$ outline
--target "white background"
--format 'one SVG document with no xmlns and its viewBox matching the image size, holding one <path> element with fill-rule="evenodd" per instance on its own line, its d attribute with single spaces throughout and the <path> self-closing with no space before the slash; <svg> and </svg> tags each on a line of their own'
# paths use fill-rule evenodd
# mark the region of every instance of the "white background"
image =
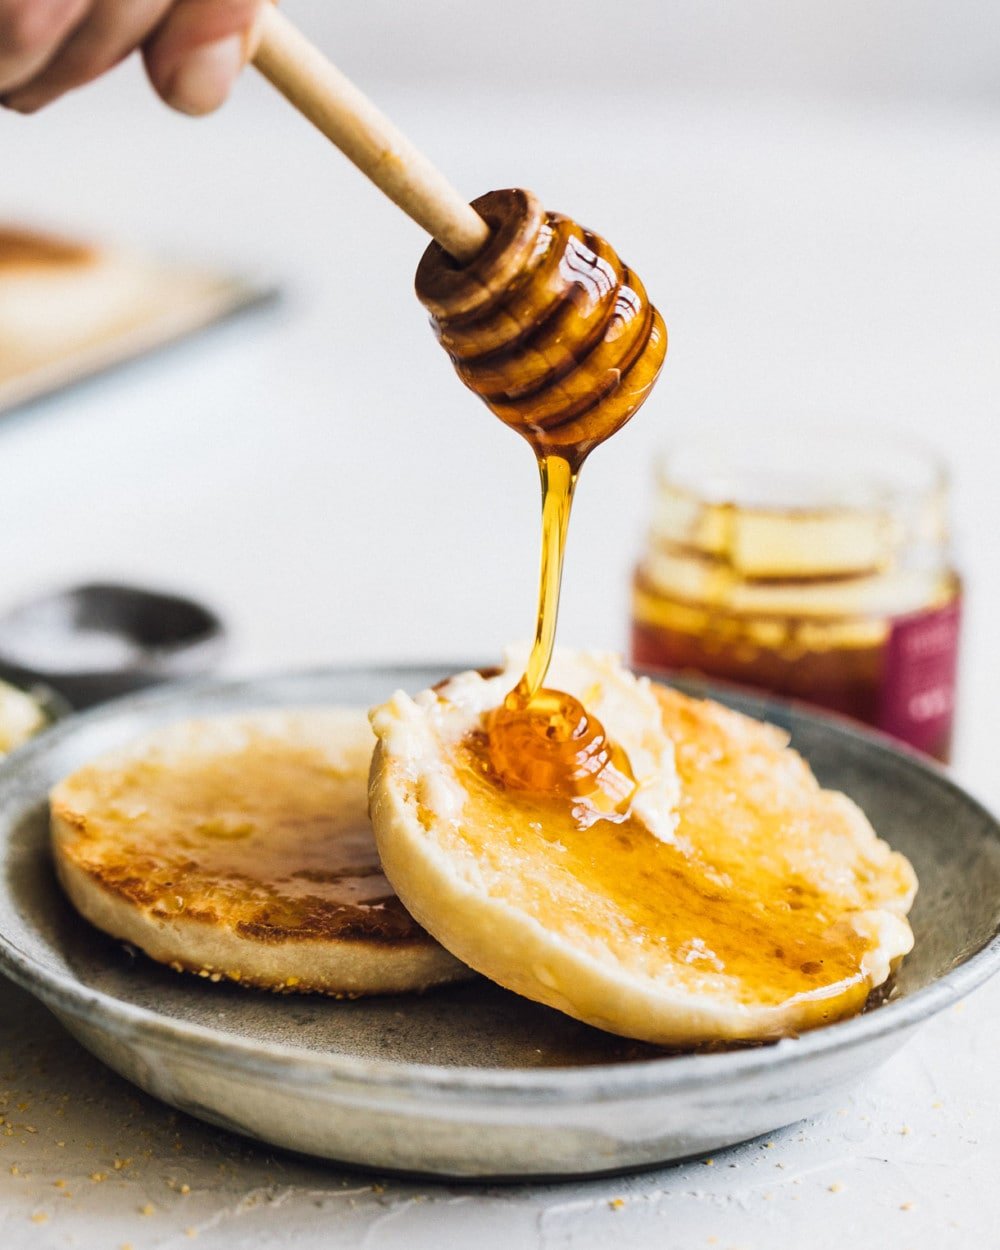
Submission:
<svg viewBox="0 0 1000 1250">
<path fill-rule="evenodd" d="M 328 5 L 300 2 L 287 7 L 469 194 L 518 183 L 606 235 L 642 276 L 671 328 L 670 357 L 657 393 L 633 424 L 587 464 L 572 530 L 561 636 L 568 644 L 623 647 L 630 566 L 641 543 L 655 449 L 668 438 L 722 419 L 744 437 L 755 420 L 883 425 L 933 442 L 953 464 L 958 555 L 969 585 L 958 774 L 998 806 L 1000 451 L 1000 10 L 991 3 L 582 3 L 452 3 Z M 281 283 L 282 305 L 0 422 L 0 607 L 49 586 L 103 574 L 191 590 L 219 606 L 233 629 L 233 670 L 359 660 L 486 659 L 531 629 L 537 554 L 537 488 L 529 450 L 456 383 L 410 291 L 422 238 L 264 85 L 249 75 L 224 113 L 204 123 L 172 116 L 145 91 L 137 66 L 33 119 L 0 115 L 0 215 L 209 261 Z M 777 1136 L 758 1184 L 686 1167 L 621 1185 L 486 1196 L 426 1190 L 427 1209 L 399 1186 L 317 1226 L 315 1245 L 469 1244 L 596 1245 L 610 1236 L 634 1246 L 821 1244 L 969 1244 L 1000 1216 L 993 1176 L 1000 1148 L 988 1111 L 1000 1090 L 986 1036 L 1000 999 L 987 990 L 964 1013 L 936 1023 L 839 1116 Z M 34 1180 L 9 1177 L 0 1152 L 0 1210 L 6 1202 L 17 1245 L 96 1245 L 97 1226 L 68 1204 L 45 1225 L 27 1221 L 66 1169 L 89 1174 L 83 1138 L 71 1160 L 41 1134 L 23 1137 Z M 171 1245 L 185 1215 L 130 1226 L 138 1199 L 121 1177 L 99 1244 Z M 277 1246 L 290 1213 L 341 1182 L 320 1168 L 291 1184 L 274 1219 L 253 1216 Z M 209 1237 L 215 1191 L 209 1173 L 226 1139 L 213 1137 L 189 1162 Z M 229 1209 L 262 1182 L 260 1161 L 240 1161 L 216 1196 Z M 609 1222 L 607 1199 L 625 1191 L 638 1198 Z M 113 1118 L 125 1094 L 110 1081 L 100 1097 Z M 8 1036 L 12 1057 L 36 1043 Z"/>
</svg>

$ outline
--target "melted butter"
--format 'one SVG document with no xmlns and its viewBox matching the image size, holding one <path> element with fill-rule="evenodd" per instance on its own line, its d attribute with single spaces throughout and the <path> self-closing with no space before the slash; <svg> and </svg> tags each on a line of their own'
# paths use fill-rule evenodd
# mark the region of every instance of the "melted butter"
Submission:
<svg viewBox="0 0 1000 1250">
<path fill-rule="evenodd" d="M 228 755 L 212 755 L 202 763 L 189 758 L 180 769 L 140 760 L 118 778 L 113 796 L 93 815 L 94 835 L 81 837 L 73 849 L 74 858 L 110 890 L 163 916 L 178 914 L 228 924 L 244 935 L 267 941 L 325 937 L 393 941 L 423 937 L 423 932 L 404 909 L 383 874 L 367 816 L 366 769 L 337 767 L 318 749 L 263 737 Z"/>
</svg>

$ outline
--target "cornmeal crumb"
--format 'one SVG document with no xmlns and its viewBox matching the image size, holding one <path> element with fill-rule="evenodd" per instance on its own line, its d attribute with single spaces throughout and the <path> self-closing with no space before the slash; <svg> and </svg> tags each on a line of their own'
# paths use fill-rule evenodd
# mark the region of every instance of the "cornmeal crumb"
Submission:
<svg viewBox="0 0 1000 1250">
<path fill-rule="evenodd" d="M 148 1202 L 139 1208 L 139 1214 L 145 1216 L 150 1216 L 155 1213 L 156 1209 L 153 1203 Z"/>
<path fill-rule="evenodd" d="M 34 1213 L 31 1217 L 31 1221 L 36 1224 L 41 1224 L 47 1222 L 49 1218 L 47 1213 L 40 1211 Z"/>
<path fill-rule="evenodd" d="M 703 1166 L 710 1167 L 714 1166 L 715 1162 L 714 1158 L 709 1158 L 702 1160 Z"/>
<path fill-rule="evenodd" d="M 836 1181 L 829 1185 L 828 1188 L 829 1192 L 837 1194 L 844 1191 L 845 1187 L 842 1182 Z"/>
<path fill-rule="evenodd" d="M 914 1203 L 909 1201 L 901 1204 L 899 1209 L 902 1211 L 910 1211 L 914 1209 Z"/>
<path fill-rule="evenodd" d="M 90 1174 L 91 1181 L 98 1183 L 107 1180 L 108 1174 L 105 1172 L 96 1171 Z"/>
<path fill-rule="evenodd" d="M 624 1208 L 625 1202 L 623 1198 L 617 1197 L 609 1201 L 608 1205 L 613 1210 L 620 1210 Z"/>
</svg>

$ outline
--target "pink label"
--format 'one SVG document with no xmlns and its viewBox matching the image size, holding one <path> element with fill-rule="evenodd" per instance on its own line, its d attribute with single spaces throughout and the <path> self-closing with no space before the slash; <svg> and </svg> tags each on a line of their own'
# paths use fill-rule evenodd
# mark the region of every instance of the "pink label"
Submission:
<svg viewBox="0 0 1000 1250">
<path fill-rule="evenodd" d="M 921 750 L 941 758 L 947 758 L 954 716 L 960 624 L 960 599 L 945 607 L 900 618 L 893 624 L 886 648 L 877 724 L 879 728 Z"/>
</svg>

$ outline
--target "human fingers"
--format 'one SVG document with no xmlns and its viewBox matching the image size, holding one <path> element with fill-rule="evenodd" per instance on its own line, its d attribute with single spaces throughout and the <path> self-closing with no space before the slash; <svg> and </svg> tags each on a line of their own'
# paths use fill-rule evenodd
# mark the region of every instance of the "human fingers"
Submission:
<svg viewBox="0 0 1000 1250">
<path fill-rule="evenodd" d="M 253 26 L 262 0 L 177 0 L 143 50 L 147 71 L 154 88 L 169 105 L 185 113 L 199 115 L 212 111 L 224 102 L 247 58 Z"/>
<path fill-rule="evenodd" d="M 0 0 L 0 94 L 28 81 L 50 61 L 65 39 L 84 18 L 91 6 L 91 0 Z"/>
<path fill-rule="evenodd" d="M 118 0 L 93 0 L 86 19 L 68 36 L 48 63 L 28 80 L 6 96 L 7 106 L 21 112 L 34 112 L 70 90 L 93 80 L 111 68 L 142 44 L 159 25 L 171 6 L 171 0 L 131 0 L 127 5 Z"/>
</svg>

